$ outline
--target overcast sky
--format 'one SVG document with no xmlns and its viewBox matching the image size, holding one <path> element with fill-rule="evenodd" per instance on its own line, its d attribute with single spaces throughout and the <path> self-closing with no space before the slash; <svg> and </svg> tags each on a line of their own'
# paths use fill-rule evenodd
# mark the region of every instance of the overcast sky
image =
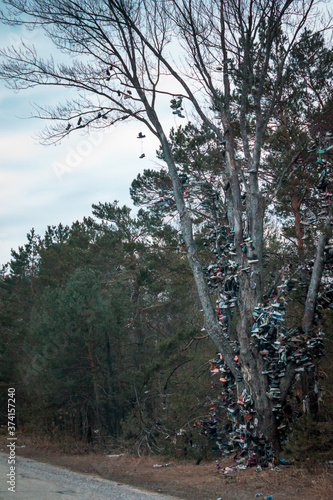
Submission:
<svg viewBox="0 0 333 500">
<path fill-rule="evenodd" d="M 44 122 L 31 117 L 35 112 L 33 104 L 54 104 L 66 100 L 69 96 L 67 89 L 38 87 L 17 93 L 7 88 L 4 82 L 0 80 L 0 132 L 1 136 L 0 155 L 1 160 L 0 237 L 0 264 L 4 264 L 10 260 L 10 251 L 27 242 L 26 235 L 33 227 L 41 237 L 48 225 L 69 224 L 91 214 L 91 204 L 101 202 L 111 202 L 117 199 L 120 203 L 132 206 L 129 194 L 129 188 L 132 181 L 144 168 L 157 168 L 156 152 L 158 145 L 156 139 L 139 124 L 134 121 L 118 125 L 105 132 L 95 132 L 92 137 L 73 134 L 58 146 L 41 146 L 35 136 L 44 128 Z M 0 24 L 0 46 L 19 45 L 20 35 L 24 41 L 35 44 L 39 53 L 47 56 L 55 51 L 49 41 L 40 33 L 29 32 L 23 28 L 13 28 Z M 186 121 L 173 116 L 167 99 L 165 103 L 165 114 L 164 125 L 168 128 L 182 124 Z M 141 129 L 147 136 L 143 143 L 145 158 L 139 160 L 142 144 L 136 137 Z"/>
</svg>

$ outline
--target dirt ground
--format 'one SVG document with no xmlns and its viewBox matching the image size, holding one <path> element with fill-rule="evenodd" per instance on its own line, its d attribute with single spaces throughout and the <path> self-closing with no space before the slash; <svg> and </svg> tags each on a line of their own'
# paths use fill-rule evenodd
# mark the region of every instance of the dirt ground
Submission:
<svg viewBox="0 0 333 500">
<path fill-rule="evenodd" d="M 187 500 L 248 500 L 256 498 L 256 494 L 260 494 L 259 500 L 271 495 L 274 500 L 289 500 L 293 499 L 310 500 L 328 500 L 333 498 L 333 464 L 328 464 L 324 467 L 312 467 L 308 465 L 301 468 L 294 466 L 289 467 L 281 466 L 276 470 L 270 468 L 257 472 L 252 468 L 241 470 L 226 474 L 221 471 L 217 471 L 215 462 L 201 462 L 198 466 L 192 461 L 171 460 L 160 456 L 146 457 L 139 457 L 126 454 L 119 456 L 109 456 L 105 453 L 84 453 L 80 450 L 71 449 L 64 452 L 59 446 L 35 442 L 29 438 L 20 437 L 17 443 L 17 455 L 58 466 L 64 467 L 74 471 L 92 475 L 152 491 L 171 495 L 177 498 Z M 2 452 L 6 452 L 6 437 L 0 437 L 0 447 Z M 220 466 L 224 467 L 236 465 L 230 460 L 220 461 Z M 118 453 L 109 451 L 110 455 Z M 163 465 L 155 468 L 154 465 Z"/>
</svg>

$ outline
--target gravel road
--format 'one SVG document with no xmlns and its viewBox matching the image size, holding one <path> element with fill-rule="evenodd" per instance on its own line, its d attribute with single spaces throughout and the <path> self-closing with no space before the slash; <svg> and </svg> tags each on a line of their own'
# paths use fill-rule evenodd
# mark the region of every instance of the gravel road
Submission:
<svg viewBox="0 0 333 500">
<path fill-rule="evenodd" d="M 8 491 L 7 476 L 9 472 L 9 466 L 7 462 L 8 456 L 0 452 L 0 500 L 104 500 L 181 500 L 172 497 L 137 489 L 126 485 L 102 479 L 89 475 L 81 474 L 57 467 L 27 459 L 16 457 L 16 484 L 15 493 Z"/>
</svg>

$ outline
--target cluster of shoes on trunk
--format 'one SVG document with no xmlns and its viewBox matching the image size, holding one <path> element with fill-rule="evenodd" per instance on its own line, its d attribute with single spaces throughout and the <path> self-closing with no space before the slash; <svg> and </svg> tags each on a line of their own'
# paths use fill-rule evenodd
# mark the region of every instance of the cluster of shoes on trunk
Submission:
<svg viewBox="0 0 333 500">
<path fill-rule="evenodd" d="M 289 400 L 282 406 L 280 384 L 286 374 L 287 364 L 294 364 L 296 372 L 309 372 L 314 370 L 314 360 L 321 356 L 322 352 L 324 333 L 320 330 L 306 336 L 301 327 L 287 328 L 284 316 L 286 312 L 287 294 L 297 285 L 301 287 L 308 286 L 302 280 L 293 278 L 300 270 L 288 277 L 291 269 L 288 265 L 280 274 L 281 285 L 272 285 L 260 304 L 253 310 L 253 323 L 250 332 L 252 348 L 262 356 L 263 367 L 262 375 L 267 376 L 267 396 L 271 401 L 271 408 L 278 425 L 280 436 L 283 440 L 289 427 L 299 415 L 295 415 Z M 206 232 L 203 236 L 203 245 L 211 250 L 215 257 L 210 263 L 203 267 L 211 294 L 218 295 L 215 310 L 223 335 L 227 338 L 234 351 L 234 360 L 238 362 L 239 342 L 229 336 L 233 313 L 237 308 L 239 289 L 239 278 L 242 273 L 248 273 L 250 280 L 258 260 L 253 243 L 248 235 L 244 234 L 244 240 L 241 244 L 242 256 L 240 263 L 236 262 L 237 249 L 234 242 L 234 231 L 230 228 L 225 207 L 220 199 L 218 191 L 220 184 L 216 185 L 216 178 L 211 175 L 210 183 L 190 177 L 185 173 L 180 173 L 179 178 L 185 199 L 196 193 L 201 199 L 200 205 L 209 212 L 215 223 L 208 224 Z M 227 454 L 235 453 L 235 460 L 240 460 L 239 467 L 256 465 L 265 466 L 272 461 L 273 451 L 258 429 L 258 420 L 251 395 L 245 390 L 239 397 L 238 401 L 234 401 L 235 387 L 237 382 L 224 362 L 222 355 L 218 354 L 211 362 L 212 375 L 218 375 L 219 382 L 212 381 L 212 399 L 209 417 L 201 419 L 201 433 L 212 441 L 213 450 L 220 451 Z M 320 192 L 325 204 L 325 214 L 318 214 L 326 219 L 331 195 L 327 189 L 327 180 L 328 162 L 322 159 L 322 155 L 332 147 L 327 146 L 317 150 L 319 156 L 320 176 L 317 188 Z M 333 289 L 320 294 L 317 302 L 315 320 L 320 319 L 320 310 L 328 307 L 333 309 Z M 225 408 L 230 418 L 227 425 L 221 426 L 219 418 L 220 408 Z M 325 248 L 327 259 L 333 259 L 333 240 Z M 171 101 L 171 107 L 176 110 L 181 106 L 181 99 Z M 168 203 L 165 194 L 160 205 Z M 307 266 L 305 270 L 311 274 L 311 266 Z M 246 192 L 241 199 L 246 200 Z M 254 281 L 250 286 L 255 287 Z"/>
<path fill-rule="evenodd" d="M 251 396 L 244 390 L 236 404 L 233 400 L 233 396 L 235 384 L 235 380 L 230 371 L 224 363 L 222 355 L 220 353 L 217 358 L 211 361 L 210 369 L 213 374 L 219 373 L 222 384 L 222 391 L 220 384 L 212 382 L 212 390 L 217 396 L 212 400 L 210 408 L 210 417 L 201 419 L 201 434 L 206 436 L 212 443 L 212 452 L 220 452 L 224 456 L 234 455 L 235 469 L 245 469 L 248 467 L 256 466 L 267 467 L 272 462 L 274 455 L 273 449 L 257 431 L 258 421 Z M 218 417 L 221 408 L 227 409 L 229 420 L 227 424 L 221 425 Z"/>
<path fill-rule="evenodd" d="M 284 315 L 286 311 L 286 299 L 285 294 L 288 289 L 288 279 L 278 287 L 274 287 L 268 302 L 264 304 L 259 304 L 253 313 L 254 322 L 251 333 L 252 341 L 252 345 L 258 349 L 264 361 L 264 370 L 262 374 L 268 376 L 269 388 L 267 395 L 273 402 L 273 406 L 272 411 L 275 412 L 275 417 L 281 422 L 278 428 L 281 431 L 285 431 L 288 425 L 289 417 L 284 421 L 286 416 L 279 402 L 281 393 L 280 388 L 280 381 L 286 374 L 286 368 L 289 363 L 296 365 L 295 372 L 313 371 L 314 367 L 314 360 L 319 358 L 322 354 L 323 342 L 324 333 L 320 329 L 316 332 L 306 335 L 300 326 L 288 329 L 285 325 Z"/>
<path fill-rule="evenodd" d="M 280 400 L 280 381 L 285 376 L 287 364 L 292 363 L 296 365 L 295 372 L 314 371 L 314 359 L 318 359 L 322 354 L 324 332 L 320 330 L 306 336 L 301 327 L 288 329 L 285 325 L 284 317 L 286 310 L 286 294 L 295 287 L 290 278 L 284 278 L 280 286 L 273 286 L 270 295 L 265 297 L 265 302 L 258 305 L 253 312 L 253 322 L 250 334 L 252 338 L 251 343 L 252 347 L 258 350 L 263 359 L 263 375 L 267 376 L 268 385 L 267 396 L 272 400 L 272 410 L 278 423 L 278 429 L 282 438 L 293 420 L 291 406 L 287 403 L 282 407 Z M 211 405 L 211 420 L 203 421 L 203 432 L 215 440 L 218 448 L 226 453 L 247 454 L 247 466 L 259 463 L 263 467 L 273 452 L 257 429 L 258 423 L 255 410 L 251 396 L 244 390 L 237 402 L 233 401 L 234 390 L 236 382 L 231 372 L 224 362 L 222 355 L 218 354 L 211 362 L 210 369 L 213 376 L 219 375 L 220 384 L 212 383 L 213 392 L 218 393 Z M 237 286 L 234 286 L 231 300 L 224 289 L 222 301 L 217 301 L 216 310 L 222 330 L 227 338 L 227 329 L 229 319 L 225 310 L 234 307 L 237 300 Z M 226 408 L 231 421 L 228 428 L 229 433 L 227 439 L 223 439 L 226 429 L 219 429 L 216 416 L 221 408 Z M 317 302 L 317 309 L 333 305 L 333 289 L 322 294 Z M 239 343 L 229 338 L 235 353 L 235 360 L 238 361 Z M 205 268 L 208 273 L 212 273 L 214 268 L 210 265 Z M 253 458 L 261 456 L 260 462 Z M 288 272 L 289 266 L 283 271 Z"/>
<path fill-rule="evenodd" d="M 182 113 L 183 109 L 182 104 L 182 97 L 180 96 L 176 97 L 178 98 L 173 98 L 170 102 L 170 107 L 173 111 L 171 112 L 175 115 L 176 115 L 181 118 L 185 118 L 185 117 Z"/>
</svg>

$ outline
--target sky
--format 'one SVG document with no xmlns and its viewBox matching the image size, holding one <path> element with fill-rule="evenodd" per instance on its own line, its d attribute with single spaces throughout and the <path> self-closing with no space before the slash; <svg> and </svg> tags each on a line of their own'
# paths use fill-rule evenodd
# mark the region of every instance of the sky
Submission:
<svg viewBox="0 0 333 500">
<path fill-rule="evenodd" d="M 92 203 L 119 201 L 120 205 L 124 204 L 133 207 L 129 193 L 129 189 L 133 179 L 146 168 L 159 168 L 160 162 L 156 157 L 158 143 L 155 137 L 140 124 L 133 121 L 120 124 L 105 131 L 95 132 L 90 136 L 73 133 L 58 146 L 42 146 L 36 137 L 44 127 L 44 121 L 32 117 L 35 112 L 34 104 L 53 105 L 70 98 L 67 89 L 49 87 L 45 88 L 37 87 L 16 93 L 0 80 L 0 244 L 0 265 L 7 263 L 11 257 L 11 249 L 16 250 L 27 242 L 26 234 L 33 228 L 42 237 L 48 225 L 69 224 L 91 214 Z M 35 45 L 38 52 L 47 57 L 54 52 L 52 44 L 39 32 L 30 32 L 24 28 L 14 28 L 0 24 L 0 46 L 19 45 L 21 36 L 24 41 Z M 185 123 L 179 119 L 177 124 L 166 100 L 164 125 L 168 128 Z M 141 130 L 147 137 L 142 142 L 136 137 Z M 146 156 L 140 159 L 142 148 Z"/>
</svg>

